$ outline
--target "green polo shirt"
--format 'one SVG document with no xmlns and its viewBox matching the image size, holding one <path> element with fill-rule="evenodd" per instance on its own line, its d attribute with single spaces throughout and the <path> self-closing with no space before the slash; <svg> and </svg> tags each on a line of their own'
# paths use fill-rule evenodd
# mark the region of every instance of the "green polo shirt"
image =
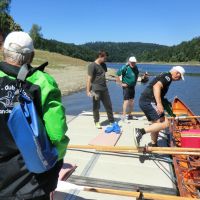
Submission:
<svg viewBox="0 0 200 200">
<path fill-rule="evenodd" d="M 127 84 L 128 86 L 132 87 L 136 85 L 139 72 L 137 66 L 136 66 L 133 68 L 128 65 L 125 65 L 121 67 L 117 72 L 117 76 L 122 76 L 122 82 Z"/>
</svg>

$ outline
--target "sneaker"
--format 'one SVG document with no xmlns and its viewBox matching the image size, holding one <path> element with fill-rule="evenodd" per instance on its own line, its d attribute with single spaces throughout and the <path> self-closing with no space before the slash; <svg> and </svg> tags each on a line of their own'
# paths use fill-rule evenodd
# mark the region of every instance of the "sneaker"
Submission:
<svg viewBox="0 0 200 200">
<path fill-rule="evenodd" d="M 122 115 L 121 117 L 121 121 L 124 122 L 125 122 L 126 118 L 126 116 Z"/>
<path fill-rule="evenodd" d="M 134 116 L 129 114 L 127 117 L 128 120 L 138 120 L 138 118 Z"/>
<path fill-rule="evenodd" d="M 128 120 L 133 120 L 133 115 L 129 114 L 127 117 Z"/>
<path fill-rule="evenodd" d="M 133 120 L 138 120 L 138 117 L 132 116 Z"/>
<path fill-rule="evenodd" d="M 97 129 L 102 129 L 102 128 L 99 122 L 96 122 L 95 125 Z"/>
<path fill-rule="evenodd" d="M 148 142 L 148 146 L 151 147 L 158 147 L 158 144 L 157 143 L 153 144 L 151 141 L 149 144 Z"/>
<path fill-rule="evenodd" d="M 139 146 L 140 144 L 141 138 L 142 140 L 143 135 L 140 129 L 138 128 L 134 128 L 134 138 L 136 146 Z"/>
</svg>

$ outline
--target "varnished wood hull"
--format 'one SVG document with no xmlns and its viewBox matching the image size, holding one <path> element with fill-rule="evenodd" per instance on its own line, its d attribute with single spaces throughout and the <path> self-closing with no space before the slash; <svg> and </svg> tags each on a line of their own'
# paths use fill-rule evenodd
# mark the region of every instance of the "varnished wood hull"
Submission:
<svg viewBox="0 0 200 200">
<path fill-rule="evenodd" d="M 199 198 L 200 198 L 200 191 L 199 193 L 200 187 L 200 159 L 199 157 L 191 156 L 175 155 L 177 156 L 173 156 L 173 160 L 174 168 L 177 180 L 177 185 L 179 190 L 180 196 L 186 197 Z M 171 126 L 172 136 L 171 146 L 174 146 L 181 147 L 181 141 L 180 143 L 181 136 L 180 132 L 184 130 L 196 129 L 200 129 L 200 121 L 197 119 L 183 119 L 179 120 L 174 120 Z M 182 115 L 190 116 L 194 116 L 194 114 L 181 100 L 176 97 L 174 100 L 172 105 L 173 111 L 177 116 L 184 116 Z"/>
</svg>

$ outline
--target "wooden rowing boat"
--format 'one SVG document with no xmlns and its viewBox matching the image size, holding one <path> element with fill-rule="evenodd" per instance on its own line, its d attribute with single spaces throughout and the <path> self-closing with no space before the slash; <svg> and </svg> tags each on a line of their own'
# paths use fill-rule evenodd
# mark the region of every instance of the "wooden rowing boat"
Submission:
<svg viewBox="0 0 200 200">
<path fill-rule="evenodd" d="M 180 196 L 185 197 L 196 198 L 200 198 L 200 157 L 198 156 L 182 155 L 173 155 L 173 160 L 175 175 L 176 173 L 177 185 L 179 190 Z M 200 129 L 200 123 L 199 119 L 195 118 L 186 118 L 188 119 L 184 119 L 174 120 L 171 124 L 172 138 L 171 143 L 171 147 L 181 147 L 181 132 L 185 130 L 198 129 Z M 172 106 L 174 114 L 178 116 L 194 116 L 194 114 L 180 99 L 176 97 L 173 102 Z"/>
</svg>

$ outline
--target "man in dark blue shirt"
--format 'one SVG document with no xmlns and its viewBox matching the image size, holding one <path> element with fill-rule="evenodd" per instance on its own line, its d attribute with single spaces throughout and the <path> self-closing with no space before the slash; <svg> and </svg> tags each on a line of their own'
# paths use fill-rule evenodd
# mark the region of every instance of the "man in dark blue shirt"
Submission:
<svg viewBox="0 0 200 200">
<path fill-rule="evenodd" d="M 135 136 L 135 141 L 137 145 L 139 145 L 143 135 L 147 133 L 151 133 L 151 143 L 149 143 L 149 146 L 157 146 L 157 142 L 159 131 L 160 131 L 168 127 L 169 125 L 168 119 L 164 116 L 164 109 L 163 104 L 164 98 L 167 92 L 172 81 L 175 81 L 184 80 L 184 75 L 185 71 L 183 67 L 179 66 L 175 66 L 167 73 L 163 73 L 153 79 L 143 92 L 141 95 L 139 102 L 140 107 L 145 114 L 148 120 L 152 122 L 153 123 L 149 127 L 140 129 L 136 128 L 134 136 Z"/>
</svg>

